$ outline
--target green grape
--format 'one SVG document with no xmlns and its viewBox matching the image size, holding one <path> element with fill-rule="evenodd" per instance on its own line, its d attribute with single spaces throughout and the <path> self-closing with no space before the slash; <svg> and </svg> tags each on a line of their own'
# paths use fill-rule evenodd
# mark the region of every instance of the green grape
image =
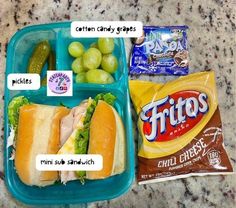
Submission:
<svg viewBox="0 0 236 208">
<path fill-rule="evenodd" d="M 112 83 L 114 82 L 114 79 L 108 72 L 109 75 L 107 81 L 108 85 L 110 83 Z M 104 70 L 104 72 L 105 72 L 105 71 Z"/>
<path fill-rule="evenodd" d="M 106 55 L 104 55 L 102 59 L 101 65 L 104 70 L 112 74 L 112 73 L 116 73 L 114 72 L 116 71 L 118 67 L 118 63 L 117 59 L 114 55 L 110 54 Z"/>
<path fill-rule="evenodd" d="M 79 57 L 75 59 L 72 63 L 71 67 L 74 73 L 78 73 L 86 70 L 84 69 L 83 64 L 82 57 Z"/>
<path fill-rule="evenodd" d="M 69 54 L 74 57 L 77 58 L 77 57 L 81 57 L 84 52 L 84 46 L 79 42 L 72 42 L 68 47 Z"/>
<path fill-rule="evenodd" d="M 98 47 L 102 54 L 108 54 L 113 52 L 115 44 L 114 46 L 114 39 L 112 38 L 99 38 L 98 41 Z"/>
<path fill-rule="evenodd" d="M 91 69 L 93 70 L 89 70 L 86 74 L 86 78 L 89 83 L 106 84 L 112 83 L 114 82 L 114 78 L 110 74 L 103 70 L 99 69 Z"/>
<path fill-rule="evenodd" d="M 87 82 L 86 76 L 86 72 L 79 72 L 76 76 L 75 80 L 77 84 L 78 83 L 83 83 Z"/>
<path fill-rule="evenodd" d="M 97 48 L 98 50 L 98 44 L 95 42 L 91 44 L 90 47 L 91 48 Z"/>
<path fill-rule="evenodd" d="M 102 58 L 102 54 L 101 53 L 98 49 L 94 48 L 89 48 L 83 55 L 83 66 L 87 69 L 92 70 L 90 69 L 95 69 L 99 67 L 101 63 Z"/>
</svg>

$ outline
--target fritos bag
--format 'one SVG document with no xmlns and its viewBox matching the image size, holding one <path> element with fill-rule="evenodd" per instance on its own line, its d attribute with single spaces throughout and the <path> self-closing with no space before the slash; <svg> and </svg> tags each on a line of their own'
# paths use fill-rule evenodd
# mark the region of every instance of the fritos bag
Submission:
<svg viewBox="0 0 236 208">
<path fill-rule="evenodd" d="M 138 125 L 142 140 L 139 144 L 138 157 L 138 180 L 139 184 L 157 182 L 190 176 L 208 175 L 215 174 L 224 174 L 234 172 L 224 148 L 223 141 L 222 126 L 218 104 L 215 80 L 214 71 L 210 72 L 203 72 L 192 74 L 164 84 L 159 84 L 150 82 L 134 80 L 130 81 L 131 98 L 138 114 Z"/>
</svg>

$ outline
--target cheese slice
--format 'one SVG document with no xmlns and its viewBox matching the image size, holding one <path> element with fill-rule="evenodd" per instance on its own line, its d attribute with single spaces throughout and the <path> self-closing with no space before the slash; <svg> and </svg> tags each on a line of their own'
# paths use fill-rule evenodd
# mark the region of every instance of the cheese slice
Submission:
<svg viewBox="0 0 236 208">
<path fill-rule="evenodd" d="M 80 115 L 76 118 L 73 119 L 78 119 L 79 118 L 76 125 L 75 124 L 75 128 L 72 133 L 58 152 L 58 154 L 75 154 L 75 150 L 76 134 L 78 130 L 83 128 L 83 123 L 86 115 L 87 109 L 91 104 L 93 100 L 94 99 L 89 98 L 87 102 L 87 108 L 81 109 Z M 75 173 L 75 171 L 62 171 L 60 172 L 61 182 L 64 183 L 64 184 L 69 181 L 76 180 L 78 179 Z M 78 108 L 80 107 L 79 105 Z"/>
</svg>

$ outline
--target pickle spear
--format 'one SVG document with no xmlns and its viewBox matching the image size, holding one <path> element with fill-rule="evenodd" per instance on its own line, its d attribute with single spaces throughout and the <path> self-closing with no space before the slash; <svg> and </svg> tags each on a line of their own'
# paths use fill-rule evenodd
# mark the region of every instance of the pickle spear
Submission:
<svg viewBox="0 0 236 208">
<path fill-rule="evenodd" d="M 56 61 L 55 54 L 53 50 L 51 50 L 49 54 L 48 61 L 48 70 L 55 70 L 56 68 Z"/>
<path fill-rule="evenodd" d="M 39 43 L 38 43 L 35 48 L 31 57 L 30 58 L 27 71 L 29 73 L 34 73 L 41 74 L 42 69 L 49 55 L 51 49 L 48 41 L 43 41 Z"/>
<path fill-rule="evenodd" d="M 55 54 L 53 50 L 51 50 L 48 57 L 48 69 L 46 70 L 56 70 L 56 61 Z M 47 83 L 47 76 L 46 76 L 42 79 L 41 84 L 43 86 L 45 86 Z"/>
</svg>

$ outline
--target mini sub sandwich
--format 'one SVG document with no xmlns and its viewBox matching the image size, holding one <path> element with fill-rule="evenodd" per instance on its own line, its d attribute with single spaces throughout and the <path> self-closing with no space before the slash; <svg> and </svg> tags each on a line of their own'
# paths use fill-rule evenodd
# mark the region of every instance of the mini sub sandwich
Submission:
<svg viewBox="0 0 236 208">
<path fill-rule="evenodd" d="M 76 180 L 80 179 L 82 183 L 86 179 L 103 179 L 123 172 L 125 168 L 125 135 L 122 121 L 116 110 L 111 106 L 114 104 L 115 98 L 110 92 L 105 94 L 99 94 L 93 99 L 90 98 L 84 101 L 78 106 L 72 109 L 70 113 L 61 120 L 61 143 L 62 147 L 57 154 L 100 154 L 103 158 L 103 168 L 99 171 L 61 171 L 61 182 L 65 183 L 72 180 Z"/>
<path fill-rule="evenodd" d="M 18 174 L 22 182 L 28 185 L 44 186 L 52 184 L 60 177 L 57 171 L 38 171 L 36 168 L 36 156 L 39 154 L 55 154 L 59 151 L 60 145 L 60 126 L 61 118 L 67 115 L 71 111 L 65 107 L 60 107 L 44 105 L 34 104 L 27 104 L 19 107 L 19 118 L 17 126 L 15 161 L 15 167 Z M 12 103 L 14 106 L 14 102 L 23 98 L 17 97 Z"/>
</svg>

